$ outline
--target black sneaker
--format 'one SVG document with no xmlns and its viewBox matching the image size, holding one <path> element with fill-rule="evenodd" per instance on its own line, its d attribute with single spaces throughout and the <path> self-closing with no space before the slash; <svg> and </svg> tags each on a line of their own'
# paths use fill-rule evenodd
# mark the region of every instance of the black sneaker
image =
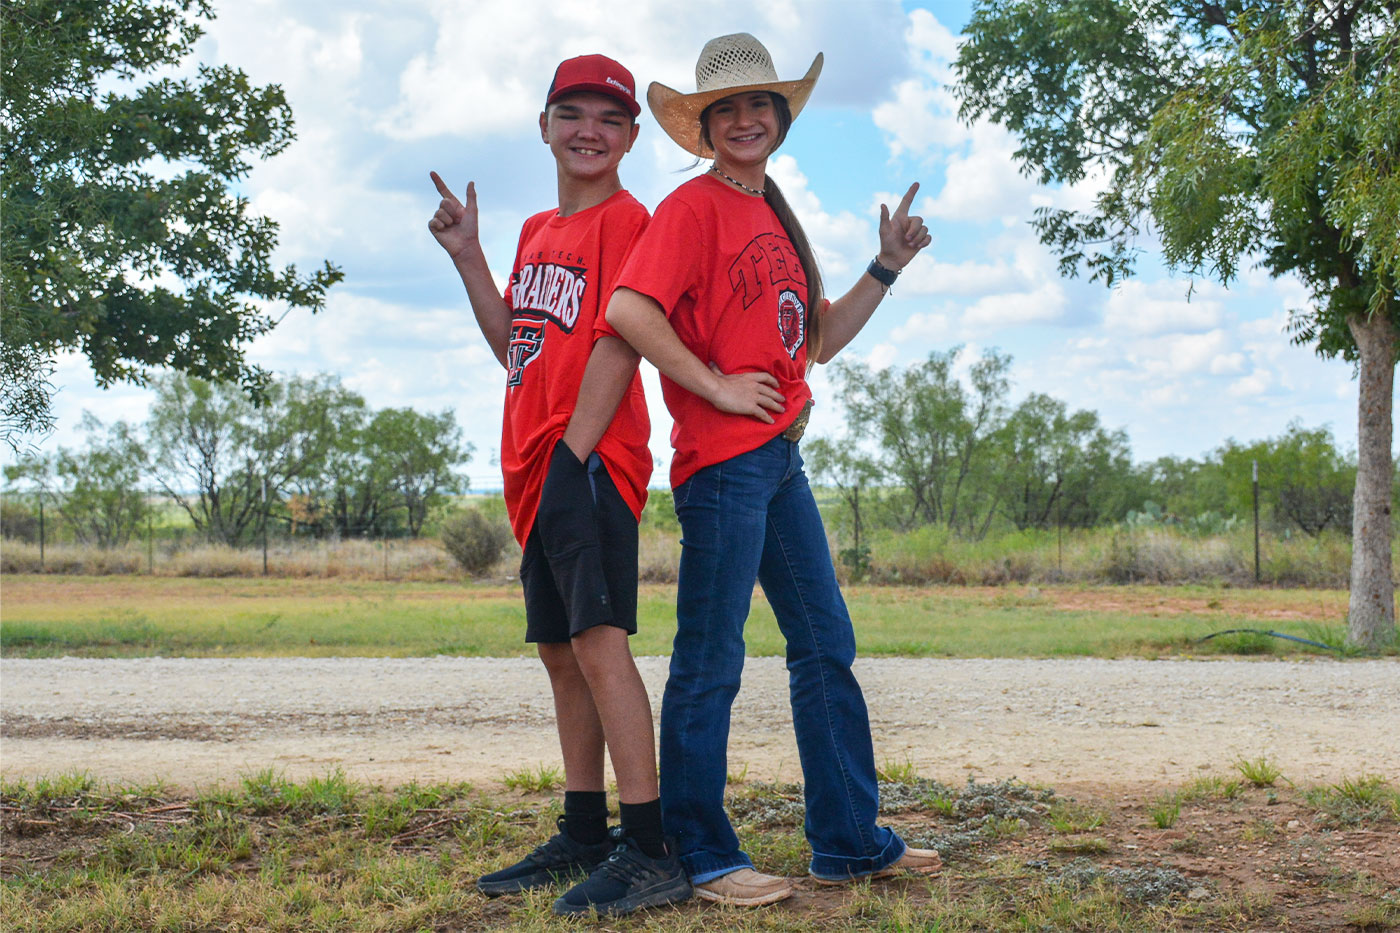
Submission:
<svg viewBox="0 0 1400 933">
<path fill-rule="evenodd" d="M 619 832 L 619 839 L 611 854 L 582 882 L 569 890 L 554 903 L 553 910 L 556 915 L 584 914 L 596 911 L 600 915 L 617 916 L 640 909 L 683 901 L 692 895 L 692 887 L 669 841 L 667 855 L 662 858 L 652 858 L 642 851 L 631 838 Z"/>
<path fill-rule="evenodd" d="M 617 843 L 611 838 L 598 844 L 584 845 L 573 840 L 564 829 L 564 820 L 561 816 L 557 822 L 559 832 L 516 864 L 480 877 L 477 882 L 477 889 L 488 897 L 519 892 L 589 875 L 610 853 Z"/>
</svg>

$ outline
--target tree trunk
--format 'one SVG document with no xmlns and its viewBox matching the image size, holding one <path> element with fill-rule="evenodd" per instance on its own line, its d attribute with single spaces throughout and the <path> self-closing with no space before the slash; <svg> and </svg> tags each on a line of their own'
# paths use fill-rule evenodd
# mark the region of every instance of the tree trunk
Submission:
<svg viewBox="0 0 1400 933">
<path fill-rule="evenodd" d="M 1392 446 L 1392 412 L 1397 333 L 1386 315 L 1375 313 L 1369 321 L 1357 315 L 1347 321 L 1359 351 L 1358 462 L 1354 499 L 1351 579 L 1347 643 L 1372 650 L 1392 642 L 1395 636 L 1395 608 L 1391 550 L 1392 521 L 1391 500 L 1393 477 Z"/>
</svg>

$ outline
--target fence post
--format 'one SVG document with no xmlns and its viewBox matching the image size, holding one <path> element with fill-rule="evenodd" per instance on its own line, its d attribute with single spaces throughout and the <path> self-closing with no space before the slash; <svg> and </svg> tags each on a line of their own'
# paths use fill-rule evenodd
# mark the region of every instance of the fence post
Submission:
<svg viewBox="0 0 1400 933">
<path fill-rule="evenodd" d="M 1062 515 L 1061 513 L 1062 501 L 1057 495 L 1056 502 L 1057 544 L 1057 573 L 1062 576 L 1063 575 L 1062 556 Z"/>
<path fill-rule="evenodd" d="M 45 569 L 45 528 L 42 490 L 38 494 L 40 559 L 39 564 L 40 573 L 43 573 Z"/>
<path fill-rule="evenodd" d="M 152 510 L 148 507 L 147 537 L 148 551 L 148 575 L 153 575 L 153 517 Z"/>
<path fill-rule="evenodd" d="M 268 543 L 267 520 L 268 513 L 267 498 L 267 479 L 263 476 L 261 485 L 262 515 L 261 521 L 262 527 L 262 555 L 263 567 L 262 571 L 264 576 L 268 575 Z"/>
<path fill-rule="evenodd" d="M 1259 476 L 1257 460 L 1252 460 L 1253 519 L 1254 523 L 1254 560 L 1255 580 L 1256 584 L 1261 583 L 1260 556 L 1259 502 Z"/>
</svg>

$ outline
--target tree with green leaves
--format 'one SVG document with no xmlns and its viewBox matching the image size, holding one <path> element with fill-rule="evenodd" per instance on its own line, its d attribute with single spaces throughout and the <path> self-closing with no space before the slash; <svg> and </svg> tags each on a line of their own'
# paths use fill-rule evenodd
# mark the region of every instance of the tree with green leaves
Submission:
<svg viewBox="0 0 1400 933">
<path fill-rule="evenodd" d="M 159 484 L 189 516 L 196 528 L 212 542 L 233 545 L 249 542 L 295 480 L 320 468 L 333 441 L 337 420 L 335 408 L 344 401 L 332 377 L 301 378 L 272 382 L 265 391 L 265 403 L 256 407 L 237 386 L 176 374 L 158 380 L 147 428 L 151 467 Z"/>
<path fill-rule="evenodd" d="M 158 367 L 239 384 L 254 399 L 262 398 L 271 376 L 244 356 L 250 340 L 273 329 L 277 307 L 320 310 L 328 287 L 343 277 L 329 262 L 308 276 L 273 264 L 277 223 L 250 212 L 248 199 L 230 190 L 251 171 L 251 157 L 268 158 L 284 150 L 294 139 L 291 111 L 279 86 L 256 87 L 238 68 L 200 66 L 194 76 L 140 80 L 183 61 L 202 32 L 197 20 L 213 17 L 208 0 L 6 0 L 0 7 L 0 195 L 0 299 L 4 316 L 0 348 L 0 436 L 16 447 L 23 436 L 52 429 L 49 381 L 56 353 L 70 349 L 84 353 L 100 386 L 120 381 L 142 382 Z"/>
<path fill-rule="evenodd" d="M 1130 273 L 1148 235 L 1156 235 L 1168 266 L 1191 275 L 1231 282 L 1242 264 L 1258 263 L 1275 275 L 1295 275 L 1311 290 L 1312 304 L 1292 314 L 1293 339 L 1356 364 L 1359 373 L 1358 466 L 1353 515 L 1353 552 L 1348 639 L 1372 648 L 1395 638 L 1395 608 L 1391 561 L 1392 417 L 1394 374 L 1400 341 L 1400 5 L 1392 0 L 977 0 L 956 65 L 962 119 L 990 118 L 1016 134 L 1021 167 L 1044 183 L 1102 179 L 1091 210 L 1040 209 L 1034 221 L 1042 240 L 1058 252 L 1065 275 L 1084 269 L 1109 285 Z"/>
<path fill-rule="evenodd" d="M 126 544 L 150 511 L 147 490 L 142 487 L 145 453 L 134 426 L 123 421 L 107 426 L 86 412 L 82 421 L 87 443 L 80 449 L 60 448 L 55 455 L 31 455 L 4 469 L 7 481 L 28 480 L 38 489 L 43 489 L 78 542 L 104 548 L 120 547 Z"/>
<path fill-rule="evenodd" d="M 848 440 L 837 441 L 819 438 L 804 445 L 804 455 L 813 476 L 834 485 L 850 517 L 851 545 L 841 550 L 837 558 L 851 570 L 854 579 L 860 580 L 868 569 L 870 548 L 865 538 L 866 515 L 862 512 L 878 497 L 878 485 L 881 479 L 881 468 L 874 458 L 859 449 L 857 445 Z"/>
<path fill-rule="evenodd" d="M 1293 527 L 1315 537 L 1328 529 L 1350 531 L 1356 467 L 1336 446 L 1328 428 L 1307 429 L 1294 421 L 1282 436 L 1243 444 L 1228 440 L 1216 453 L 1232 500 L 1242 515 L 1252 508 L 1253 464 L 1258 464 L 1261 502 L 1280 529 Z"/>
<path fill-rule="evenodd" d="M 900 370 L 893 367 L 877 371 L 858 361 L 838 361 L 833 368 L 833 379 L 856 443 L 867 442 L 874 454 L 874 469 L 893 490 L 886 502 L 904 513 L 896 523 L 905 528 L 937 523 L 970 537 L 984 537 L 997 509 L 998 489 L 986 467 L 990 450 L 1007 418 L 1010 357 L 990 350 L 970 366 L 968 390 L 953 371 L 961 347 L 955 347 L 944 353 L 932 352 L 927 360 Z"/>
<path fill-rule="evenodd" d="M 474 447 L 462 443 L 460 430 L 450 409 L 434 415 L 420 413 L 410 408 L 386 408 L 375 413 L 364 431 L 367 455 L 392 485 L 398 504 L 403 507 L 409 535 L 419 537 L 430 510 L 444 502 L 446 494 L 464 490 L 464 481 L 456 470 L 469 461 Z"/>
<path fill-rule="evenodd" d="M 1122 516 L 1128 504 L 1123 498 L 1132 469 L 1126 432 L 1104 430 L 1095 411 L 1070 412 L 1065 402 L 1040 393 L 1033 393 L 1020 403 L 1007 420 L 995 470 L 1001 479 L 1003 512 L 1017 528 L 1087 527 Z"/>
</svg>

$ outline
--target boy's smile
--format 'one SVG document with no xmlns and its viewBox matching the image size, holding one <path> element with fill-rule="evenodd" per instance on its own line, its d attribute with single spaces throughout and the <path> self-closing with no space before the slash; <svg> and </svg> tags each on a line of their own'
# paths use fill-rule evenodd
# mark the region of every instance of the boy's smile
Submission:
<svg viewBox="0 0 1400 933">
<path fill-rule="evenodd" d="M 625 107 L 614 98 L 600 93 L 580 92 L 566 96 L 551 104 L 540 119 L 542 139 L 549 145 L 562 174 L 580 180 L 595 180 L 615 172 L 622 158 L 630 149 L 637 135 L 638 127 Z"/>
</svg>

